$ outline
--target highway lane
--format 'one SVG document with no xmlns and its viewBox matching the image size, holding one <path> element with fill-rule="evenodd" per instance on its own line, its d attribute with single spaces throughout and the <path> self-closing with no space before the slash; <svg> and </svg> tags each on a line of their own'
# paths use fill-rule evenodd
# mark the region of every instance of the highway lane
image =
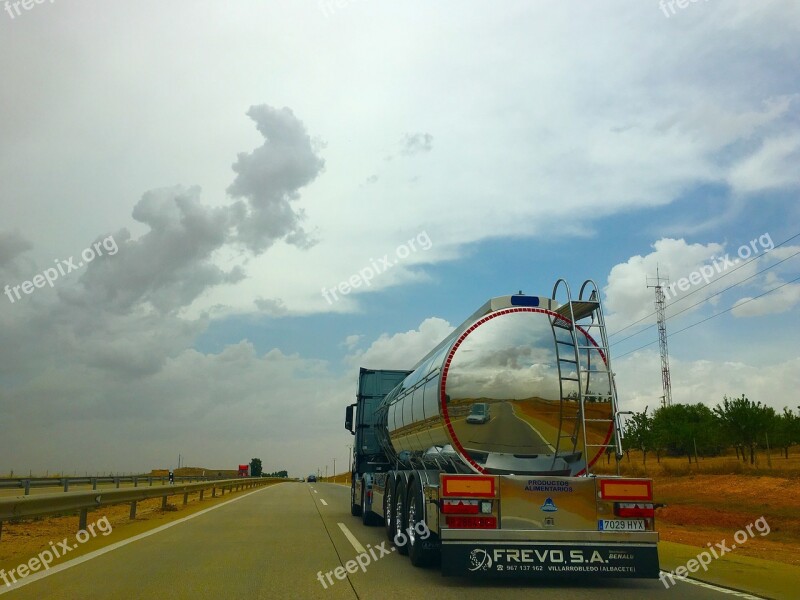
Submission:
<svg viewBox="0 0 800 600">
<path fill-rule="evenodd" d="M 590 582 L 570 581 L 533 581 L 529 582 L 479 581 L 462 578 L 443 578 L 437 568 L 421 569 L 412 566 L 408 558 L 393 552 L 369 565 L 365 574 L 360 570 L 348 576 L 356 595 L 352 598 L 373 599 L 441 598 L 446 600 L 483 599 L 530 599 L 533 595 L 554 600 L 592 599 L 603 600 L 620 600 L 650 598 L 693 600 L 722 600 L 731 596 L 718 591 L 680 582 L 668 590 L 657 580 L 595 580 Z M 364 527 L 359 517 L 349 515 L 349 487 L 315 483 L 315 487 L 330 505 L 320 513 L 326 518 L 342 522 L 363 547 L 376 547 L 387 540 L 383 527 Z M 359 554 L 353 545 L 341 552 L 345 563 Z M 326 593 L 347 583 L 335 580 L 335 584 L 327 588 Z M 328 572 L 338 565 L 334 564 L 327 567 Z M 313 597 L 325 598 L 324 594 Z"/>
<path fill-rule="evenodd" d="M 48 598 L 246 598 L 325 598 L 400 599 L 430 597 L 449 599 L 478 598 L 530 598 L 532 594 L 558 599 L 598 599 L 679 598 L 683 600 L 722 599 L 722 593 L 680 582 L 669 591 L 657 580 L 599 580 L 591 582 L 479 582 L 457 578 L 443 578 L 436 569 L 417 569 L 407 559 L 392 551 L 341 581 L 332 576 L 333 585 L 318 580 L 360 554 L 358 548 L 377 549 L 387 540 L 382 527 L 367 528 L 349 514 L 349 487 L 332 484 L 283 483 L 237 497 L 212 510 L 7 593 L 8 600 Z"/>
</svg>

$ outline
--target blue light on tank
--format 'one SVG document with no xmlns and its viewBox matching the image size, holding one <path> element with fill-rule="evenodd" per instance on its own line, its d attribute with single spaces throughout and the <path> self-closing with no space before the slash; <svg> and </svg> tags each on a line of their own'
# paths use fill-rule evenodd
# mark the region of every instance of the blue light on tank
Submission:
<svg viewBox="0 0 800 600">
<path fill-rule="evenodd" d="M 535 296 L 517 295 L 513 295 L 511 298 L 511 306 L 537 307 L 540 305 L 540 301 L 539 297 Z"/>
</svg>

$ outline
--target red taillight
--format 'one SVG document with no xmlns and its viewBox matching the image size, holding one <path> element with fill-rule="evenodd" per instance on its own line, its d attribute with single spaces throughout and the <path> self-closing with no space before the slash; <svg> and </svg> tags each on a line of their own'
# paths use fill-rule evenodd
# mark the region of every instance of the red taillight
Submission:
<svg viewBox="0 0 800 600">
<path fill-rule="evenodd" d="M 654 505 L 649 503 L 643 504 L 621 503 L 615 503 L 614 510 L 616 516 L 628 518 L 653 518 L 655 515 Z"/>
<path fill-rule="evenodd" d="M 441 508 L 441 512 L 447 514 L 477 514 L 481 511 L 477 500 L 449 500 L 445 499 L 442 503 Z"/>
<path fill-rule="evenodd" d="M 485 517 L 453 516 L 447 516 L 446 519 L 447 526 L 452 529 L 497 529 L 497 520 L 495 516 Z"/>
</svg>

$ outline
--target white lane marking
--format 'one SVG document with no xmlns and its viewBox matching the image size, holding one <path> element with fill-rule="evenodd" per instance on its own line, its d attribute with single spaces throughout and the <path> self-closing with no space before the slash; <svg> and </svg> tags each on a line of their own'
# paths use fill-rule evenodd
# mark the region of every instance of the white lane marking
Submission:
<svg viewBox="0 0 800 600">
<path fill-rule="evenodd" d="M 197 512 L 175 521 L 171 522 L 148 531 L 115 543 L 53 567 L 48 570 L 36 573 L 18 581 L 10 586 L 0 586 L 0 595 L 19 588 L 59 572 L 78 565 L 139 540 L 155 534 L 174 526 L 245 498 L 250 495 L 272 488 L 277 488 L 277 485 L 270 485 L 206 509 Z"/>
<path fill-rule="evenodd" d="M 339 522 L 338 525 L 342 531 L 345 536 L 354 548 L 358 554 L 366 553 L 366 550 L 349 530 L 344 523 Z"/>
<path fill-rule="evenodd" d="M 323 499 L 320 499 L 320 501 L 324 506 L 328 506 L 327 502 Z"/>
<path fill-rule="evenodd" d="M 523 418 L 520 418 L 517 414 L 514 406 L 511 404 L 511 410 L 514 417 L 526 424 L 536 433 L 545 445 L 549 448 L 551 452 L 555 452 L 555 449 L 548 441 L 530 422 Z"/>
<path fill-rule="evenodd" d="M 683 582 L 713 590 L 723 593 L 751 600 L 761 600 L 759 597 L 735 590 L 721 587 L 697 580 L 678 576 L 672 573 L 663 570 L 659 572 L 663 576 L 671 575 L 677 581 Z"/>
</svg>

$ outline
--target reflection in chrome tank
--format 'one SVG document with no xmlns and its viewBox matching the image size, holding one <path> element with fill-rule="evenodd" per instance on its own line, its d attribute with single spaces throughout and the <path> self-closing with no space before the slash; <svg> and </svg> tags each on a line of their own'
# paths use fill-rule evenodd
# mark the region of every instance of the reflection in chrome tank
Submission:
<svg viewBox="0 0 800 600">
<path fill-rule="evenodd" d="M 587 455 L 592 464 L 603 450 L 591 446 L 606 444 L 612 432 L 612 414 L 604 358 L 592 340 L 581 331 L 578 335 L 580 350 L 582 380 L 587 427 L 586 438 L 591 452 L 585 452 L 578 394 L 578 383 L 574 361 L 557 360 L 556 344 L 571 339 L 569 331 L 552 324 L 562 317 L 544 309 L 529 308 L 499 310 L 478 320 L 475 328 L 462 326 L 449 337 L 396 388 L 384 400 L 380 411 L 391 440 L 383 440 L 384 448 L 398 460 L 417 466 L 429 465 L 450 470 L 498 473 L 543 473 L 574 476 L 585 471 Z M 444 374 L 445 386 L 442 394 L 441 383 Z"/>
</svg>

